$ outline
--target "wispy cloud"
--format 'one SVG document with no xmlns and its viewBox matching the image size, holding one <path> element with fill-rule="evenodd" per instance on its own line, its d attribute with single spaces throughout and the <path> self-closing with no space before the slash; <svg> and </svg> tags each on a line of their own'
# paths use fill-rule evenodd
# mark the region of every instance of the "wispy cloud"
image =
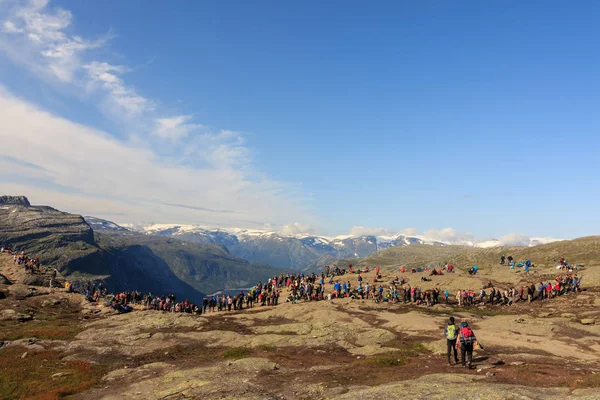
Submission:
<svg viewBox="0 0 600 400">
<path fill-rule="evenodd" d="M 165 203 L 163 202 L 162 204 L 173 207 L 176 207 L 188 209 L 202 211 L 214 213 L 218 213 L 225 214 L 233 213 L 233 211 L 229 210 L 216 210 L 203 207 L 186 205 L 169 203 Z"/>
<path fill-rule="evenodd" d="M 284 225 L 291 219 L 307 218 L 307 210 L 302 206 L 297 187 L 272 180 L 243 170 L 231 168 L 231 164 L 217 165 L 206 163 L 203 168 L 179 165 L 147 148 L 133 146 L 120 142 L 104 132 L 55 116 L 0 89 L 0 119 L 2 123 L 0 142 L 11 143 L 18 137 L 19 146 L 0 146 L 0 170 L 12 172 L 18 179 L 10 179 L 6 173 L 0 173 L 3 192 L 29 195 L 34 203 L 45 203 L 72 211 L 110 218 L 126 212 L 131 222 L 152 220 L 167 223 L 193 223 L 244 226 L 243 222 L 249 214 L 277 225 Z M 33 154 L 36 168 L 21 168 L 20 160 L 29 160 Z M 107 209 L 112 210 L 110 215 L 104 214 Z M 195 206 L 201 201 L 202 206 Z"/>
<path fill-rule="evenodd" d="M 202 125 L 198 124 L 190 123 L 192 116 L 186 115 L 177 116 L 168 118 L 160 118 L 156 119 L 155 129 L 151 132 L 155 135 L 161 138 L 174 140 L 186 137 L 192 132 L 202 129 Z"/>
<path fill-rule="evenodd" d="M 19 2 L 8 10 L 6 18 L 2 23 L 3 33 L 1 44 L 5 51 L 14 60 L 25 64 L 40 74 L 57 79 L 62 82 L 73 83 L 76 79 L 76 75 L 81 66 L 81 55 L 86 51 L 97 48 L 105 44 L 110 35 L 94 40 L 88 40 L 76 35 L 69 35 L 65 31 L 72 23 L 73 17 L 70 11 L 59 8 L 50 9 L 46 0 L 33 0 L 28 2 Z"/>
<path fill-rule="evenodd" d="M 119 75 L 129 72 L 129 68 L 122 66 L 117 66 L 104 62 L 94 61 L 82 67 L 87 71 L 90 80 L 89 84 L 91 88 L 99 87 L 105 90 L 107 94 L 107 100 L 114 104 L 111 105 L 123 110 L 127 117 L 140 115 L 141 113 L 154 110 L 154 106 L 152 102 L 137 93 L 134 89 L 127 87 Z"/>
<path fill-rule="evenodd" d="M 0 161 L 4 161 L 8 163 L 18 165 L 27 168 L 39 170 L 43 171 L 44 169 L 43 167 L 36 164 L 7 155 L 0 155 Z"/>
<path fill-rule="evenodd" d="M 151 98 L 125 80 L 136 71 L 121 61 L 117 63 L 99 56 L 97 49 L 107 46 L 115 37 L 110 31 L 101 37 L 90 39 L 76 34 L 76 19 L 70 11 L 54 6 L 43 0 L 16 3 L 0 2 L 0 53 L 17 65 L 23 67 L 62 95 L 76 93 L 72 98 L 95 108 L 118 123 L 119 131 L 109 133 L 59 117 L 0 88 L 0 140 L 12 142 L 15 137 L 19 138 L 20 146 L 0 149 L 2 171 L 17 170 L 18 182 L 0 171 L 3 190 L 31 195 L 37 203 L 45 202 L 56 206 L 106 217 L 105 210 L 110 209 L 116 215 L 128 214 L 132 221 L 155 220 L 177 223 L 211 223 L 234 226 L 244 222 L 239 216 L 250 216 L 279 226 L 307 215 L 298 186 L 271 180 L 256 167 L 252 151 L 241 133 L 223 129 L 212 130 L 194 121 L 194 117 L 188 113 L 173 112 L 172 106 L 161 109 L 162 102 Z M 18 160 L 30 160 L 31 153 L 37 156 L 31 162 L 40 167 L 14 168 L 25 165 Z"/>
</svg>

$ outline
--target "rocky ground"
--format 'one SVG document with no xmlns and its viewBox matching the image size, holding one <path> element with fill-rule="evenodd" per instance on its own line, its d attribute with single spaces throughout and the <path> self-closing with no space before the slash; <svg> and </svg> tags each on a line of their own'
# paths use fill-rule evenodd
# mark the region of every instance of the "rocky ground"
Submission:
<svg viewBox="0 0 600 400">
<path fill-rule="evenodd" d="M 80 295 L 21 284 L 24 277 L 7 255 L 0 257 L 0 272 L 8 279 L 0 287 L 4 298 L 0 299 L 0 398 L 25 398 L 52 399 L 65 396 L 76 399 L 298 399 L 419 398 L 502 399 L 600 399 L 600 322 L 598 281 L 590 267 L 582 273 L 588 290 L 547 301 L 519 304 L 508 307 L 491 306 L 459 310 L 452 304 L 432 307 L 399 305 L 346 299 L 255 308 L 247 311 L 196 316 L 137 310 L 129 314 L 117 315 L 105 306 L 87 303 Z M 443 328 L 450 315 L 468 318 L 478 338 L 487 348 L 475 354 L 475 368 L 470 370 L 446 364 Z M 444 287 L 470 286 L 477 289 L 489 279 L 508 285 L 529 280 L 513 270 L 482 267 L 481 276 L 469 277 L 464 272 L 438 277 L 426 284 Z M 537 270 L 535 278 L 556 273 L 549 268 Z M 396 275 L 396 270 L 387 269 L 384 278 L 385 282 Z M 421 274 L 410 276 L 416 283 Z"/>
</svg>

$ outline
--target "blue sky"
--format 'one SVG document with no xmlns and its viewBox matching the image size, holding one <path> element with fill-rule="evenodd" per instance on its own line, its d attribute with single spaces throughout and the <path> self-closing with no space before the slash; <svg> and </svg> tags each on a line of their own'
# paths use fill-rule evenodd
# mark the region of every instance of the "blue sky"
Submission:
<svg viewBox="0 0 600 400">
<path fill-rule="evenodd" d="M 5 107 L 12 104 L 21 111 L 0 116 L 12 126 L 0 136 L 22 134 L 39 153 L 2 149 L 0 187 L 29 195 L 34 203 L 46 203 L 71 211 L 107 217 L 123 222 L 148 221 L 284 229 L 331 234 L 394 231 L 410 228 L 436 235 L 449 226 L 454 237 L 498 237 L 514 231 L 532 236 L 574 237 L 598 233 L 600 214 L 596 209 L 600 119 L 598 115 L 600 57 L 598 51 L 600 3 L 587 1 L 457 2 L 258 1 L 254 2 L 60 1 L 15 2 L 0 0 L 0 86 Z M 18 167 L 18 161 L 35 163 L 44 170 Z M 44 153 L 44 146 L 57 148 Z"/>
</svg>

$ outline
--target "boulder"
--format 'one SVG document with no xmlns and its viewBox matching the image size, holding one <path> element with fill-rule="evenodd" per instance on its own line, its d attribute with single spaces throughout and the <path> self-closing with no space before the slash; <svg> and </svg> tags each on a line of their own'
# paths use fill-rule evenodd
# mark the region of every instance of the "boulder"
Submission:
<svg viewBox="0 0 600 400">
<path fill-rule="evenodd" d="M 17 320 L 20 322 L 24 322 L 28 321 L 33 320 L 33 314 L 18 313 L 16 316 L 16 320 Z"/>
<path fill-rule="evenodd" d="M 50 276 L 45 274 L 34 274 L 26 276 L 23 280 L 24 285 L 37 286 L 49 287 L 50 280 Z"/>
<path fill-rule="evenodd" d="M 18 299 L 23 299 L 27 297 L 33 296 L 33 290 L 28 287 L 28 286 L 21 284 L 14 284 L 9 287 L 9 291 L 10 295 Z"/>
<path fill-rule="evenodd" d="M 2 321 L 15 320 L 17 315 L 16 311 L 15 311 L 11 309 L 6 309 L 1 311 L 0 312 L 0 321 Z"/>
<path fill-rule="evenodd" d="M 60 305 L 61 303 L 61 301 L 57 299 L 51 299 L 49 300 L 44 300 L 41 305 L 43 306 L 41 307 L 47 307 L 51 306 Z"/>
<path fill-rule="evenodd" d="M 12 283 L 8 278 L 1 274 L 0 275 L 0 285 L 11 285 Z"/>
<path fill-rule="evenodd" d="M 595 320 L 593 319 L 581 319 L 580 322 L 583 325 L 593 325 L 595 324 Z"/>
</svg>

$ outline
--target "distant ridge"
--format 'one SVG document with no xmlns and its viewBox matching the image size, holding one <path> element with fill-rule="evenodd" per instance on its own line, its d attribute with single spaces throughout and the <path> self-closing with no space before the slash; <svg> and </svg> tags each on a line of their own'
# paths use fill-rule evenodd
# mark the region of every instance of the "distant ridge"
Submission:
<svg viewBox="0 0 600 400">
<path fill-rule="evenodd" d="M 457 245 L 487 248 L 504 246 L 505 241 L 498 239 L 475 242 L 471 241 L 451 242 L 432 239 L 422 235 L 407 235 L 402 233 L 382 235 L 348 235 L 331 237 L 297 234 L 286 234 L 270 231 L 229 228 L 212 228 L 194 225 L 160 224 L 132 225 L 128 228 L 149 235 L 170 237 L 189 242 L 218 244 L 225 247 L 234 255 L 252 261 L 296 270 L 317 269 L 335 263 L 339 260 L 349 263 L 387 249 L 399 246 L 428 245 L 433 246 L 446 246 Z M 531 246 L 543 244 L 559 240 L 551 238 L 527 238 L 525 245 Z"/>
</svg>

